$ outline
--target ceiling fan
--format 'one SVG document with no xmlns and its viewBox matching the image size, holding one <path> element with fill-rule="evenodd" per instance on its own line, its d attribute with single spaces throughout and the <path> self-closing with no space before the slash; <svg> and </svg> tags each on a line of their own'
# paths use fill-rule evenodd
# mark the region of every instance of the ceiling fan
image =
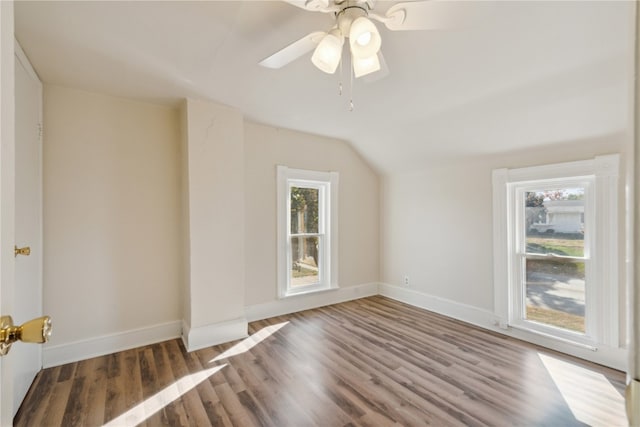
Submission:
<svg viewBox="0 0 640 427">
<path fill-rule="evenodd" d="M 374 21 L 384 24 L 387 29 L 394 31 L 442 29 L 460 25 L 466 17 L 465 11 L 461 4 L 466 2 L 439 0 L 428 0 L 396 3 L 383 14 L 375 13 L 376 0 L 282 0 L 288 3 L 308 11 L 334 14 L 335 24 L 327 31 L 315 31 L 292 43 L 258 63 L 267 68 L 280 68 L 314 49 L 311 61 L 315 66 L 326 73 L 334 74 L 342 58 L 343 46 L 347 38 L 354 76 L 358 78 L 375 72 L 381 69 L 381 49 L 382 40 Z"/>
</svg>

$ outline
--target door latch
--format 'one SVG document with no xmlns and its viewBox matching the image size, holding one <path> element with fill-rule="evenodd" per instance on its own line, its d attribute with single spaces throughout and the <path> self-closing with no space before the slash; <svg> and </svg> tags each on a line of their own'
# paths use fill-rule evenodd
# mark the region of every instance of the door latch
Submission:
<svg viewBox="0 0 640 427">
<path fill-rule="evenodd" d="M 19 248 L 16 246 L 14 246 L 14 256 L 17 257 L 18 255 L 29 256 L 31 251 L 29 246 Z"/>
</svg>

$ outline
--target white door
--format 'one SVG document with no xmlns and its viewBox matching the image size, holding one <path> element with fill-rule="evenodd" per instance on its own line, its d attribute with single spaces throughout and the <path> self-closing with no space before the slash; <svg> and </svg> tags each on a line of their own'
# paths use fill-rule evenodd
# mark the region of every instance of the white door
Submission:
<svg viewBox="0 0 640 427">
<path fill-rule="evenodd" d="M 6 313 L 11 314 L 15 323 L 20 324 L 42 315 L 42 148 L 41 139 L 42 85 L 23 52 L 16 42 L 15 65 L 15 195 L 15 244 L 19 247 L 30 247 L 30 256 L 18 255 L 15 259 L 15 279 L 13 313 Z M 42 367 L 42 345 L 15 343 L 6 358 L 12 358 L 14 415 L 25 396 L 36 375 Z"/>
</svg>

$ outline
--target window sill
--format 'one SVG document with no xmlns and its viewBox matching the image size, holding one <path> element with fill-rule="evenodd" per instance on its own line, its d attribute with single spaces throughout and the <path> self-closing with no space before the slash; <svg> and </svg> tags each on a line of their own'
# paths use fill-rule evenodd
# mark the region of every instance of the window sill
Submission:
<svg viewBox="0 0 640 427">
<path fill-rule="evenodd" d="M 555 335 L 551 333 L 544 332 L 533 328 L 528 327 L 525 325 L 509 325 L 508 327 L 512 329 L 529 333 L 542 337 L 556 341 L 562 343 L 571 345 L 585 349 L 595 352 L 599 349 L 594 345 L 564 337 L 560 337 Z"/>
<path fill-rule="evenodd" d="M 279 297 L 279 299 L 285 299 L 300 296 L 313 294 L 334 291 L 339 289 L 338 285 L 333 287 L 328 287 L 305 289 L 298 290 L 282 294 Z"/>
</svg>

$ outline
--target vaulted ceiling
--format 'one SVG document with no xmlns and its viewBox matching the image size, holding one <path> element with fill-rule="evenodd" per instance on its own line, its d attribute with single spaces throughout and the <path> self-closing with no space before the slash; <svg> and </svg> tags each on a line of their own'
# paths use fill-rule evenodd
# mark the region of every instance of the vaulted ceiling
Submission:
<svg viewBox="0 0 640 427">
<path fill-rule="evenodd" d="M 16 36 L 43 82 L 155 102 L 175 102 L 184 97 L 203 98 L 238 108 L 252 121 L 344 139 L 383 173 L 418 168 L 458 156 L 487 154 L 617 134 L 628 129 L 632 99 L 634 1 L 467 1 L 480 18 L 468 26 L 442 31 L 391 32 L 380 25 L 382 48 L 390 74 L 373 82 L 349 79 L 348 75 L 327 75 L 311 65 L 309 53 L 278 71 L 258 66 L 260 60 L 312 31 L 329 29 L 334 19 L 328 14 L 308 12 L 281 1 L 140 2 L 90 1 L 20 1 L 15 4 Z M 376 11 L 383 12 L 396 2 L 377 1 Z M 355 109 L 348 111 L 351 93 Z M 339 82 L 344 86 L 343 95 L 338 95 Z"/>
</svg>

